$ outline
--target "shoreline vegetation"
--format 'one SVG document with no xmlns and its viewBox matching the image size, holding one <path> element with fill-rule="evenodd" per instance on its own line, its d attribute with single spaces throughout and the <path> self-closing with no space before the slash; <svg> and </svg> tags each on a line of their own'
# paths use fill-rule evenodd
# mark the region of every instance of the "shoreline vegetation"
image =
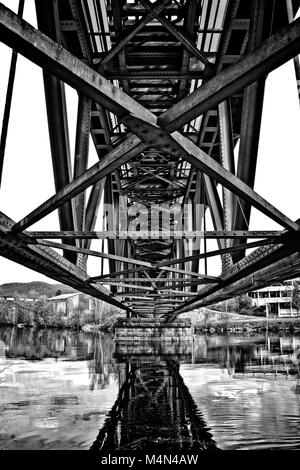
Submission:
<svg viewBox="0 0 300 470">
<path fill-rule="evenodd" d="M 21 301 L 0 301 L 0 326 L 10 326 L 29 327 L 39 329 L 53 328 L 60 329 L 82 330 L 84 332 L 113 332 L 115 324 L 119 316 L 120 312 L 108 305 L 103 310 L 96 323 L 83 323 L 78 314 L 68 318 L 58 318 L 53 312 L 50 304 L 45 299 L 38 300 L 31 305 Z M 204 307 L 182 315 L 181 318 L 191 318 L 194 334 L 250 334 L 266 332 L 281 333 L 300 334 L 300 317 L 289 317 L 285 318 L 271 317 L 262 317 L 251 315 L 252 312 L 240 314 L 233 312 L 224 312 Z M 15 321 L 16 315 L 19 320 Z"/>
<path fill-rule="evenodd" d="M 82 330 L 85 331 L 98 330 L 112 332 L 120 311 L 106 304 L 98 318 L 97 323 L 90 324 L 84 323 L 79 313 L 74 314 L 69 317 L 59 317 L 54 312 L 51 304 L 45 299 L 39 299 L 35 302 L 30 303 L 19 300 L 12 301 L 4 300 L 0 300 L 0 326 L 8 326 L 31 327 L 39 329 L 51 328 L 62 329 Z"/>
<path fill-rule="evenodd" d="M 253 334 L 262 333 L 293 334 L 300 335 L 300 317 L 289 317 L 285 318 L 271 317 L 255 318 L 244 315 L 242 319 L 235 319 L 230 317 L 230 315 L 235 316 L 234 314 L 228 314 L 228 316 L 223 315 L 218 320 L 212 321 L 204 321 L 194 324 L 194 332 L 204 334 Z"/>
<path fill-rule="evenodd" d="M 72 313 L 69 317 L 56 314 L 48 298 L 56 295 L 76 292 L 75 290 L 62 284 L 50 284 L 43 282 L 30 282 L 28 283 L 14 283 L 4 284 L 0 286 L 0 322 L 0 326 L 11 326 L 30 327 L 38 329 L 45 329 L 49 328 L 79 330 L 86 332 L 94 332 L 101 331 L 114 332 L 115 325 L 119 317 L 125 315 L 122 311 L 108 304 L 99 305 L 95 311 L 95 322 L 91 323 L 87 320 L 83 321 L 84 315 L 78 313 Z M 248 334 L 266 332 L 300 334 L 300 289 L 295 291 L 293 300 L 298 312 L 298 316 L 294 317 L 281 318 L 272 316 L 266 317 L 264 312 L 254 306 L 251 298 L 247 295 L 239 295 L 234 298 L 206 307 L 202 307 L 179 316 L 191 319 L 194 334 Z M 10 301 L 5 297 L 11 297 Z"/>
</svg>

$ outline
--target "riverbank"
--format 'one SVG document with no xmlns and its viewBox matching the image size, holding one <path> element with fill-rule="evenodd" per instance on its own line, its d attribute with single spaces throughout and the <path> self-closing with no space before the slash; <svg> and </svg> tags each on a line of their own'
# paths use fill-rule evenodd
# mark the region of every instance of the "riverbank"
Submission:
<svg viewBox="0 0 300 470">
<path fill-rule="evenodd" d="M 208 309 L 203 309 L 198 314 L 193 316 L 194 328 L 194 333 L 219 334 L 252 334 L 266 332 L 282 334 L 300 334 L 300 317 L 295 317 L 280 318 L 276 317 L 266 318 L 245 315 L 241 315 L 234 313 L 219 312 Z"/>
<path fill-rule="evenodd" d="M 79 315 L 74 315 L 69 318 L 65 317 L 58 317 L 47 303 L 43 302 L 38 302 L 31 306 L 18 302 L 1 302 L 0 307 L 0 326 L 9 326 L 32 327 L 38 329 L 62 329 L 81 330 L 88 333 L 107 332 L 114 332 L 116 322 L 120 314 L 112 309 L 108 309 L 99 315 L 96 323 L 85 323 Z M 295 317 L 285 318 L 269 318 L 238 314 L 233 312 L 221 312 L 205 307 L 181 315 L 180 318 L 189 318 L 194 326 L 194 333 L 215 334 L 247 334 L 267 332 L 272 332 L 282 334 L 300 334 L 300 318 Z"/>
<path fill-rule="evenodd" d="M 106 305 L 105 308 L 101 308 L 100 312 L 93 312 L 87 309 L 81 311 L 75 310 L 73 313 L 66 315 L 56 313 L 52 305 L 46 299 L 31 303 L 18 300 L 14 301 L 0 301 L 0 326 L 9 326 L 30 327 L 40 329 L 52 328 L 59 329 L 64 329 L 94 331 L 104 331 L 109 332 L 113 331 L 115 324 L 120 313 L 118 309 Z M 95 322 L 91 323 L 91 317 L 95 318 Z"/>
</svg>

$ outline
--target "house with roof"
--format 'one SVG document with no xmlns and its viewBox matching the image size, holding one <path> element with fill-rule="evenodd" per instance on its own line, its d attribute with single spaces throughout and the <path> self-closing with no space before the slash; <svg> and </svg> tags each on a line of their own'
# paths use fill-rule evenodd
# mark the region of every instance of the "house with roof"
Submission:
<svg viewBox="0 0 300 470">
<path fill-rule="evenodd" d="M 72 317 L 76 317 L 81 319 L 84 323 L 88 323 L 95 322 L 96 318 L 96 310 L 98 307 L 98 300 L 86 294 L 79 292 L 75 292 L 70 294 L 63 294 L 52 297 L 47 300 L 52 304 L 53 312 L 58 318 L 63 319 L 68 319 Z"/>
<path fill-rule="evenodd" d="M 263 312 L 265 312 L 267 316 L 269 315 L 281 317 L 294 317 L 299 316 L 298 310 L 293 300 L 293 292 L 295 288 L 293 281 L 283 281 L 282 284 L 273 285 L 262 288 L 248 293 L 249 297 L 251 297 L 253 303 L 257 308 Z"/>
</svg>

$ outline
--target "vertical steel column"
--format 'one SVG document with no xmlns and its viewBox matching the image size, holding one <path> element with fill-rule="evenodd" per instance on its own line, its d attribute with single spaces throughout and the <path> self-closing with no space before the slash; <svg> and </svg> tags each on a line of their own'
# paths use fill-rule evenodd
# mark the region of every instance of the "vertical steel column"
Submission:
<svg viewBox="0 0 300 470">
<path fill-rule="evenodd" d="M 94 230 L 96 223 L 99 207 L 103 193 L 105 185 L 106 178 L 103 178 L 92 186 L 91 192 L 87 204 L 85 214 L 85 222 L 84 227 L 85 231 L 90 231 Z M 91 244 L 91 239 L 86 239 L 84 247 L 89 249 Z"/>
<path fill-rule="evenodd" d="M 249 186 L 253 189 L 255 179 L 260 130 L 264 96 L 265 84 L 265 79 L 260 80 L 245 88 L 244 93 L 242 116 L 240 135 L 240 141 L 237 171 L 237 176 Z M 253 0 L 249 35 L 248 52 L 253 51 L 268 35 L 270 28 L 266 28 L 265 20 L 266 6 L 266 0 Z M 244 200 L 235 198 L 233 229 L 240 230 L 247 230 L 249 225 L 251 210 L 251 205 Z M 233 260 L 236 262 L 245 255 L 245 251 L 241 251 L 233 254 Z M 235 241 L 234 240 L 233 245 L 245 242 L 245 240 Z"/>
<path fill-rule="evenodd" d="M 65 92 L 64 84 L 59 80 L 45 71 L 43 71 L 44 84 L 48 123 L 55 187 L 57 191 L 65 187 L 71 180 L 71 162 L 67 114 Z M 36 7 L 38 26 L 40 30 L 49 36 L 52 40 L 57 40 L 58 26 L 55 20 L 54 5 L 53 0 L 36 0 Z M 61 230 L 77 230 L 74 201 L 69 201 L 61 207 L 58 211 L 60 226 Z M 64 251 L 65 258 L 76 264 L 77 254 L 73 252 Z M 76 246 L 76 240 L 70 239 L 65 242 Z"/>
<path fill-rule="evenodd" d="M 194 215 L 192 199 L 189 197 L 187 200 L 187 207 L 185 211 L 185 213 L 187 217 L 187 224 L 185 220 L 185 225 L 184 230 L 192 231 L 194 226 L 193 219 L 193 215 Z M 192 255 L 193 253 L 192 247 L 193 241 L 194 240 L 188 239 L 183 239 L 184 246 L 185 248 L 185 252 L 186 256 Z M 192 265 L 192 261 L 188 261 L 190 262 L 185 263 L 185 269 L 191 270 Z"/>
<path fill-rule="evenodd" d="M 106 223 L 108 230 L 112 230 L 114 223 L 112 209 L 113 205 L 112 188 L 112 176 L 111 174 L 106 177 L 106 181 L 104 189 L 104 205 L 108 208 L 107 219 Z M 115 255 L 115 249 L 114 240 L 108 238 L 107 241 L 108 253 Z M 115 260 L 109 259 L 109 268 L 110 272 L 116 272 L 116 264 Z M 114 286 L 111 286 L 111 292 L 116 293 L 118 289 Z"/>
<path fill-rule="evenodd" d="M 11 108 L 12 98 L 15 76 L 17 60 L 18 55 L 16 51 L 12 51 L 10 70 L 9 73 L 4 111 L 2 125 L 0 145 L 0 188 L 1 184 L 2 177 L 4 160 L 6 144 L 8 128 Z M 24 4 L 24 0 L 20 0 L 18 10 L 18 16 L 21 17 L 23 16 Z"/>
<path fill-rule="evenodd" d="M 87 204 L 85 212 L 84 221 L 84 226 L 83 230 L 88 231 L 93 231 L 95 227 L 96 222 L 100 203 L 105 183 L 105 178 L 104 178 L 93 185 L 90 194 Z M 82 255 L 82 258 L 78 256 L 77 261 L 82 260 L 81 267 L 86 270 L 87 264 L 88 255 Z M 91 239 L 87 239 L 82 241 L 82 247 L 90 250 L 92 240 Z M 103 253 L 104 240 L 102 240 L 102 251 Z M 103 258 L 102 259 L 102 268 L 103 268 Z M 100 273 L 103 274 L 103 269 Z"/>
<path fill-rule="evenodd" d="M 198 0 L 190 0 L 188 3 L 187 13 L 184 19 L 183 31 L 184 31 L 186 36 L 190 39 L 193 39 L 194 28 L 195 24 L 195 18 L 197 10 L 198 4 Z M 188 50 L 184 47 L 183 47 L 181 68 L 180 71 L 181 74 L 187 73 L 189 69 L 190 54 Z M 187 80 L 183 79 L 180 81 L 179 88 L 178 99 L 180 99 L 184 96 L 188 82 Z"/>
<path fill-rule="evenodd" d="M 89 139 L 91 116 L 91 100 L 85 96 L 79 94 L 76 133 L 75 149 L 74 166 L 74 179 L 82 175 L 86 171 L 88 163 L 89 145 Z M 75 205 L 77 227 L 81 232 L 84 228 L 85 222 L 85 191 L 84 191 L 76 197 L 74 201 Z M 78 252 L 77 257 L 77 265 L 84 270 L 86 270 L 87 255 Z M 80 247 L 84 247 L 84 240 L 78 241 Z"/>
<path fill-rule="evenodd" d="M 231 110 L 230 102 L 229 99 L 219 104 L 218 108 L 219 124 L 220 137 L 221 159 L 222 166 L 233 174 L 235 174 L 232 127 Z M 233 193 L 229 190 L 223 187 L 223 214 L 224 230 L 232 230 L 233 210 Z"/>
<path fill-rule="evenodd" d="M 297 57 L 294 57 L 294 65 L 297 83 L 298 92 L 299 100 L 300 98 L 300 69 L 299 56 L 295 56 Z M 293 7 L 292 0 L 286 0 L 287 12 L 288 20 L 290 24 L 294 19 L 294 12 Z"/>
<path fill-rule="evenodd" d="M 233 142 L 231 111 L 230 100 L 228 99 L 218 105 L 219 128 L 221 157 L 221 162 L 224 168 L 231 172 L 233 174 L 235 174 Z M 222 189 L 223 197 L 223 220 L 224 230 L 232 230 L 234 200 L 234 194 L 229 190 L 223 187 Z M 227 253 L 223 257 L 228 268 L 232 265 L 232 259 L 231 254 Z M 230 241 L 225 239 L 225 247 L 230 247 Z"/>
<path fill-rule="evenodd" d="M 203 197 L 201 197 L 201 190 L 202 180 L 200 170 L 197 171 L 195 193 L 193 203 L 193 230 L 202 230 L 203 226 L 204 210 L 204 204 Z M 201 237 L 196 237 L 194 242 L 193 253 L 195 255 L 200 254 L 201 244 Z M 199 272 L 199 266 L 200 260 L 195 258 L 192 262 L 191 269 L 192 272 Z M 198 290 L 196 285 L 191 287 L 191 291 Z"/>
<path fill-rule="evenodd" d="M 206 175 L 202 175 L 204 176 L 204 181 L 205 185 L 207 202 L 210 209 L 214 230 L 220 230 L 220 231 L 224 230 L 223 219 L 223 212 L 221 203 L 217 189 L 216 185 L 212 179 Z M 222 272 L 226 271 L 229 267 L 228 262 L 228 257 L 225 255 L 221 255 L 222 267 Z M 225 248 L 225 240 L 219 238 L 217 241 L 219 249 Z"/>
<path fill-rule="evenodd" d="M 74 167 L 74 180 L 80 176 L 86 171 L 88 162 L 89 146 L 90 121 L 91 119 L 91 100 L 85 96 L 81 95 L 80 94 L 78 104 L 77 122 L 76 133 L 75 150 Z M 75 204 L 78 230 L 82 231 L 85 223 L 85 192 L 83 192 L 75 198 Z"/>
<path fill-rule="evenodd" d="M 111 5 L 114 21 L 115 30 L 116 38 L 117 40 L 122 34 L 122 17 L 123 3 L 118 0 L 111 0 Z M 123 74 L 127 73 L 126 56 L 125 47 L 119 52 L 118 56 L 119 72 Z M 122 80 L 121 83 L 123 89 L 125 93 L 130 94 L 130 88 L 128 80 Z"/>
<path fill-rule="evenodd" d="M 119 195 L 114 194 L 113 192 L 112 196 L 114 211 L 112 215 L 113 217 L 113 227 L 114 231 L 119 231 L 119 222 L 120 212 Z M 122 244 L 123 240 L 118 239 L 114 239 L 116 240 L 113 240 L 114 244 L 114 250 L 115 254 L 119 256 L 123 256 Z M 116 261 L 116 269 L 117 271 L 121 271 L 122 267 L 122 262 L 120 261 Z"/>
<path fill-rule="evenodd" d="M 224 230 L 223 223 L 223 216 L 222 207 L 216 185 L 212 179 L 208 175 L 203 174 L 204 180 L 204 184 L 206 197 L 211 213 L 212 220 L 215 230 Z M 225 247 L 224 240 L 218 238 L 218 243 L 220 249 Z"/>
<path fill-rule="evenodd" d="M 205 257 L 204 260 L 204 272 L 206 276 L 208 272 L 207 260 L 207 257 Z M 206 230 L 206 211 L 204 208 L 203 225 L 204 233 Z M 204 242 L 204 254 L 208 253 L 207 252 L 207 241 L 205 235 L 203 240 Z"/>
</svg>

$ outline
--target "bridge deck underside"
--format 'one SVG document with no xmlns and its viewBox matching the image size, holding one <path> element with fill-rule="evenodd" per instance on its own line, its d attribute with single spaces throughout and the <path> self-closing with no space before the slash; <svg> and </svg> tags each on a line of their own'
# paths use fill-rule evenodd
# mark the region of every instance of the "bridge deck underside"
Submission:
<svg viewBox="0 0 300 470">
<path fill-rule="evenodd" d="M 183 0 L 133 1 L 36 0 L 38 31 L 1 5 L 0 40 L 42 67 L 56 194 L 17 223 L 2 213 L 0 220 L 0 254 L 135 314 L 173 316 L 196 307 L 209 304 L 270 283 L 300 275 L 298 222 L 293 222 L 254 191 L 254 186 L 265 80 L 268 73 L 300 52 L 300 23 L 293 20 L 300 1 Z M 64 82 L 78 90 L 78 109 L 75 152 L 73 158 L 70 151 Z M 255 207 L 280 225 L 282 230 L 249 232 L 251 207 Z M 35 232 L 27 229 L 54 210 L 59 212 L 60 232 Z M 220 256 L 222 270 L 219 276 L 208 275 L 207 258 Z M 86 273 L 89 256 L 99 257 L 99 275 L 91 277 Z M 89 136 L 98 155 L 99 163 L 89 167 Z M 105 204 L 102 232 L 94 231 L 101 202 Z M 207 239 L 215 239 L 218 247 L 213 252 L 207 251 Z M 102 250 L 92 250 L 92 240 L 101 238 Z M 233 151 L 239 141 L 238 163 L 235 169 Z M 213 232 L 206 229 L 208 212 L 214 227 Z M 300 71 L 295 58 L 296 78 Z M 60 256 L 54 248 L 63 249 Z M 249 247 L 255 250 L 246 256 Z"/>
</svg>

